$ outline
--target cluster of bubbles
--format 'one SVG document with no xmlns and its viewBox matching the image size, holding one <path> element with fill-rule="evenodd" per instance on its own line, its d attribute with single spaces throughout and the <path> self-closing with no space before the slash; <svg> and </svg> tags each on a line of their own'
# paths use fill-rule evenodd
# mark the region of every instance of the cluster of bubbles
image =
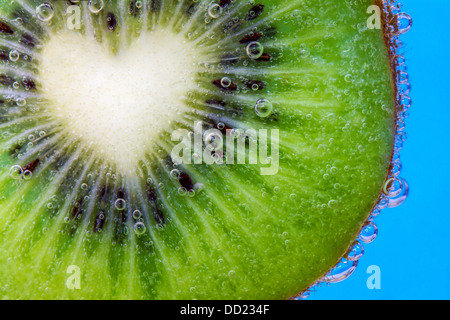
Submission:
<svg viewBox="0 0 450 320">
<path fill-rule="evenodd" d="M 9 173 L 11 177 L 15 180 L 30 180 L 32 176 L 32 172 L 29 170 L 25 170 L 19 165 L 13 165 L 10 169 Z"/>
<path fill-rule="evenodd" d="M 397 3 L 397 0 L 387 0 L 384 13 L 387 17 L 387 21 L 396 21 L 395 25 L 387 25 L 385 32 L 390 36 L 391 46 L 391 65 L 396 66 L 397 86 L 397 99 L 396 103 L 397 121 L 397 129 L 395 137 L 394 154 L 391 163 L 391 169 L 383 187 L 381 195 L 377 204 L 371 213 L 369 218 L 361 229 L 358 237 L 347 252 L 333 269 L 329 271 L 326 275 L 316 282 L 315 286 L 320 286 L 321 283 L 335 283 L 343 281 L 353 274 L 358 264 L 359 259 L 363 256 L 364 251 L 363 244 L 367 244 L 372 242 L 376 239 L 378 232 L 378 228 L 374 221 L 384 208 L 394 208 L 400 206 L 407 198 L 409 190 L 408 183 L 400 177 L 401 169 L 400 152 L 406 139 L 405 126 L 405 121 L 408 117 L 408 111 L 411 105 L 411 98 L 409 97 L 410 87 L 405 59 L 399 51 L 402 46 L 399 36 L 409 31 L 412 25 L 412 19 L 408 14 L 401 12 L 401 5 Z M 299 294 L 295 299 L 304 299 L 308 297 L 310 289 Z M 351 75 L 346 75 L 346 81 L 351 82 L 352 80 Z"/>
</svg>

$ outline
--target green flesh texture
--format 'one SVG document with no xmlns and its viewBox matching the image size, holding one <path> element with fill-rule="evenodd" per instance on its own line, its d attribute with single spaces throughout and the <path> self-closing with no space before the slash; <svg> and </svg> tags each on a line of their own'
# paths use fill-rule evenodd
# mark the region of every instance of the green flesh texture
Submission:
<svg viewBox="0 0 450 320">
<path fill-rule="evenodd" d="M 149 152 L 148 158 L 142 161 L 137 179 L 127 179 L 117 174 L 99 159 L 89 163 L 77 144 L 70 144 L 70 137 L 55 139 L 49 156 L 39 164 L 30 180 L 13 180 L 9 169 L 15 165 L 25 165 L 17 153 L 27 154 L 23 134 L 47 122 L 39 97 L 27 99 L 26 111 L 13 113 L 4 93 L 12 87 L 1 83 L 0 188 L 0 296 L 6 299 L 285 299 L 308 288 L 336 264 L 352 243 L 377 201 L 388 172 L 393 148 L 395 124 L 393 80 L 382 30 L 365 28 L 371 0 L 339 1 L 331 0 L 260 1 L 254 4 L 264 4 L 264 11 L 256 20 L 245 21 L 245 16 L 253 5 L 236 0 L 229 9 L 240 6 L 230 17 L 240 17 L 243 25 L 228 34 L 218 27 L 216 39 L 205 40 L 208 46 L 225 39 L 217 55 L 246 47 L 238 42 L 245 34 L 233 35 L 254 26 L 268 35 L 259 40 L 273 59 L 263 62 L 245 59 L 233 65 L 199 73 L 198 82 L 206 91 L 193 92 L 188 102 L 195 109 L 211 113 L 202 101 L 213 99 L 222 101 L 238 112 L 216 111 L 221 118 L 238 128 L 279 129 L 279 172 L 275 175 L 261 176 L 260 165 L 185 165 L 179 170 L 188 173 L 193 183 L 202 183 L 205 188 L 191 197 L 177 194 L 181 183 L 171 178 L 165 158 L 172 145 L 169 137 Z M 127 27 L 126 35 L 131 39 L 145 31 L 142 15 L 148 14 L 149 26 L 167 23 L 176 11 L 181 19 L 187 19 L 186 11 L 193 1 L 161 1 L 155 11 L 149 10 L 148 2 L 135 16 L 129 13 L 129 1 L 105 1 L 105 8 L 97 15 L 92 15 L 95 27 L 114 53 L 120 40 L 116 33 Z M 22 2 L 33 9 L 42 2 L 22 1 L 0 3 L 0 20 L 16 31 L 14 20 L 21 11 L 22 28 L 33 30 L 45 46 L 46 29 L 63 28 L 61 10 L 71 4 L 64 1 L 51 2 L 56 12 L 51 24 L 44 27 L 22 7 Z M 262 81 L 267 85 L 261 90 L 228 94 L 210 83 L 226 73 L 238 84 L 239 76 Z M 0 61 L 0 73 L 17 77 L 11 67 L 33 74 L 38 73 L 39 63 L 33 60 L 13 62 Z M 264 97 L 273 103 L 273 114 L 266 118 L 257 117 L 253 108 L 255 101 Z M 136 209 L 142 211 L 146 232 L 139 236 L 133 231 L 132 211 Z M 207 32 L 213 24 L 205 24 L 203 12 L 193 21 L 194 39 Z M 10 52 L 9 43 L 19 42 L 21 30 L 12 35 L 0 34 L 0 51 Z M 113 209 L 119 187 L 125 187 L 128 206 L 123 212 Z M 67 285 L 73 271 L 69 266 L 78 266 L 80 273 L 80 289 L 71 289 Z M 118 21 L 115 32 L 106 32 L 105 21 L 107 12 L 115 13 Z M 99 210 L 105 211 L 105 221 L 101 232 L 92 232 Z M 78 200 L 88 195 L 90 199 L 81 203 L 81 219 L 72 219 Z M 164 214 L 165 223 L 159 227 L 152 213 L 156 206 Z M 158 197 L 156 204 L 149 205 L 147 193 L 150 184 Z M 102 202 L 98 191 L 106 183 L 112 190 Z M 19 151 L 10 152 L 21 136 L 24 147 L 18 146 Z M 91 187 L 87 191 L 79 187 L 85 182 Z M 189 119 L 206 119 L 191 113 Z M 175 31 L 184 32 L 180 23 Z M 82 10 L 87 10 L 86 3 L 81 2 Z M 29 54 L 38 56 L 39 48 Z M 34 95 L 40 95 L 38 83 Z"/>
</svg>

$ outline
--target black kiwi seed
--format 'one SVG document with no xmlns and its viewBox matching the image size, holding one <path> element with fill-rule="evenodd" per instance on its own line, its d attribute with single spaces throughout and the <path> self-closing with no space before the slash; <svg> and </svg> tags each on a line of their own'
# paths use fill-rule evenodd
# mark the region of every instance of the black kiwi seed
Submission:
<svg viewBox="0 0 450 320">
<path fill-rule="evenodd" d="M 253 32 L 249 34 L 248 34 L 242 38 L 239 42 L 241 44 L 248 43 L 252 42 L 257 41 L 262 37 L 262 33 L 257 32 Z"/>
<path fill-rule="evenodd" d="M 228 6 L 231 2 L 231 0 L 220 0 L 219 5 L 220 7 L 224 7 Z"/>
<path fill-rule="evenodd" d="M 141 9 L 136 6 L 136 0 L 132 0 L 130 3 L 129 7 L 129 11 L 134 17 L 138 17 L 140 15 Z"/>
<path fill-rule="evenodd" d="M 34 48 L 36 44 L 36 40 L 30 35 L 26 33 L 24 33 L 19 41 L 28 47 L 30 48 Z"/>
<path fill-rule="evenodd" d="M 105 212 L 102 210 L 96 217 L 94 222 L 94 226 L 93 230 L 96 234 L 97 233 L 102 229 L 105 222 Z"/>
<path fill-rule="evenodd" d="M 5 86 L 11 86 L 13 84 L 14 80 L 12 77 L 2 74 L 0 74 L 0 84 L 4 85 Z"/>
<path fill-rule="evenodd" d="M 264 82 L 257 80 L 249 80 L 245 82 L 246 87 L 250 89 L 254 89 L 255 86 L 257 86 L 258 90 L 261 90 L 265 88 L 266 84 Z"/>
<path fill-rule="evenodd" d="M 245 19 L 248 21 L 249 21 L 253 20 L 257 18 L 262 14 L 264 9 L 264 5 L 262 4 L 258 4 L 251 8 L 247 14 Z"/>
<path fill-rule="evenodd" d="M 36 159 L 30 162 L 26 165 L 23 167 L 23 171 L 27 171 L 34 172 L 34 171 L 40 163 L 40 159 L 38 158 L 36 158 Z"/>
<path fill-rule="evenodd" d="M 165 218 L 161 210 L 157 208 L 156 208 L 153 213 L 155 220 L 158 226 L 162 227 L 165 223 Z"/>
<path fill-rule="evenodd" d="M 184 172 L 180 172 L 178 179 L 180 183 L 180 185 L 188 191 L 190 191 L 194 190 L 194 185 L 192 181 L 192 180 L 188 174 Z"/>
<path fill-rule="evenodd" d="M 32 90 L 36 89 L 36 85 L 34 81 L 30 78 L 25 77 L 25 78 L 22 79 L 22 83 L 26 90 Z"/>
<path fill-rule="evenodd" d="M 160 0 L 152 0 L 151 2 L 150 9 L 154 12 L 159 11 L 161 7 L 161 5 Z"/>
<path fill-rule="evenodd" d="M 110 12 L 110 13 L 107 14 L 106 22 L 108 30 L 111 32 L 115 31 L 117 24 L 117 20 L 114 14 Z"/>
<path fill-rule="evenodd" d="M 2 21 L 0 21 L 0 33 L 11 35 L 15 33 L 14 32 L 7 24 Z"/>
<path fill-rule="evenodd" d="M 76 220 L 80 218 L 82 214 L 82 210 L 81 209 L 83 202 L 83 198 L 80 198 L 75 204 L 72 210 L 72 219 Z"/>
<path fill-rule="evenodd" d="M 234 83 L 232 81 L 228 87 L 224 87 L 222 84 L 222 80 L 220 79 L 212 81 L 213 84 L 220 89 L 224 90 L 225 91 L 236 91 L 237 89 L 237 85 Z"/>
<path fill-rule="evenodd" d="M 0 52 L 0 60 L 7 61 L 9 60 L 9 54 L 7 52 L 1 51 Z"/>
<path fill-rule="evenodd" d="M 257 59 L 254 60 L 259 61 L 271 61 L 272 59 L 271 55 L 270 55 L 267 53 L 263 53 L 262 56 Z"/>
</svg>

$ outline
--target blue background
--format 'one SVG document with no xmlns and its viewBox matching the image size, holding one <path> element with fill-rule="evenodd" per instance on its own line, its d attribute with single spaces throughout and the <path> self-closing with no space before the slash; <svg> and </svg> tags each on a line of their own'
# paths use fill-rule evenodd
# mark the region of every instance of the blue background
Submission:
<svg viewBox="0 0 450 320">
<path fill-rule="evenodd" d="M 411 15 L 413 19 L 413 27 L 409 32 L 401 37 L 404 43 L 403 51 L 407 61 L 412 90 L 410 95 L 413 101 L 406 127 L 408 138 L 401 152 L 403 168 L 401 176 L 408 181 L 410 188 L 409 196 L 405 203 L 397 208 L 384 210 L 375 220 L 379 228 L 378 237 L 373 243 L 364 245 L 365 251 L 354 274 L 346 280 L 340 283 L 327 285 L 323 284 L 310 293 L 308 300 L 331 299 L 450 299 L 450 232 L 449 159 L 450 155 L 448 133 L 450 126 L 450 105 L 449 101 L 450 85 L 450 32 L 446 16 L 450 11 L 450 1 L 446 0 L 427 1 L 417 0 L 403 0 L 403 11 Z M 372 265 L 380 266 L 381 273 L 381 289 L 368 290 L 366 283 L 368 278 L 367 268 Z"/>
</svg>

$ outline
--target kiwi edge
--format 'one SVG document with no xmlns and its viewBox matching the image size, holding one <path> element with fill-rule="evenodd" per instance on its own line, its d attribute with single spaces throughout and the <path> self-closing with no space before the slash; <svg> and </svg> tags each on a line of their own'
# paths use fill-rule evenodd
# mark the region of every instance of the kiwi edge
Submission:
<svg viewBox="0 0 450 320">
<path fill-rule="evenodd" d="M 405 122 L 408 117 L 408 112 L 412 102 L 409 94 L 411 89 L 405 59 L 402 53 L 402 43 L 399 37 L 410 30 L 412 23 L 411 16 L 401 11 L 402 4 L 396 0 L 374 0 L 374 5 L 378 6 L 381 10 L 382 26 L 383 36 L 390 64 L 392 79 L 392 88 L 395 105 L 394 110 L 394 147 L 392 151 L 391 160 L 389 170 L 386 175 L 386 182 L 381 191 L 379 197 L 358 234 L 380 214 L 380 211 L 388 207 L 396 207 L 402 204 L 407 198 L 409 186 L 405 180 L 399 178 L 401 168 L 400 153 L 403 143 L 406 139 Z M 295 300 L 306 299 L 313 288 L 319 286 L 323 283 L 336 283 L 345 280 L 352 275 L 356 268 L 358 260 L 356 260 L 354 266 L 336 277 L 331 273 L 343 260 L 347 258 L 353 247 L 360 244 L 358 238 L 350 246 L 346 253 L 339 259 L 333 267 L 320 278 L 306 289 L 294 296 L 287 298 L 290 300 Z M 403 18 L 409 22 L 403 30 L 399 26 L 399 20 Z M 400 189 L 395 190 L 393 185 L 395 181 L 400 181 Z M 397 201 L 390 205 L 389 201 L 393 194 Z"/>
</svg>

